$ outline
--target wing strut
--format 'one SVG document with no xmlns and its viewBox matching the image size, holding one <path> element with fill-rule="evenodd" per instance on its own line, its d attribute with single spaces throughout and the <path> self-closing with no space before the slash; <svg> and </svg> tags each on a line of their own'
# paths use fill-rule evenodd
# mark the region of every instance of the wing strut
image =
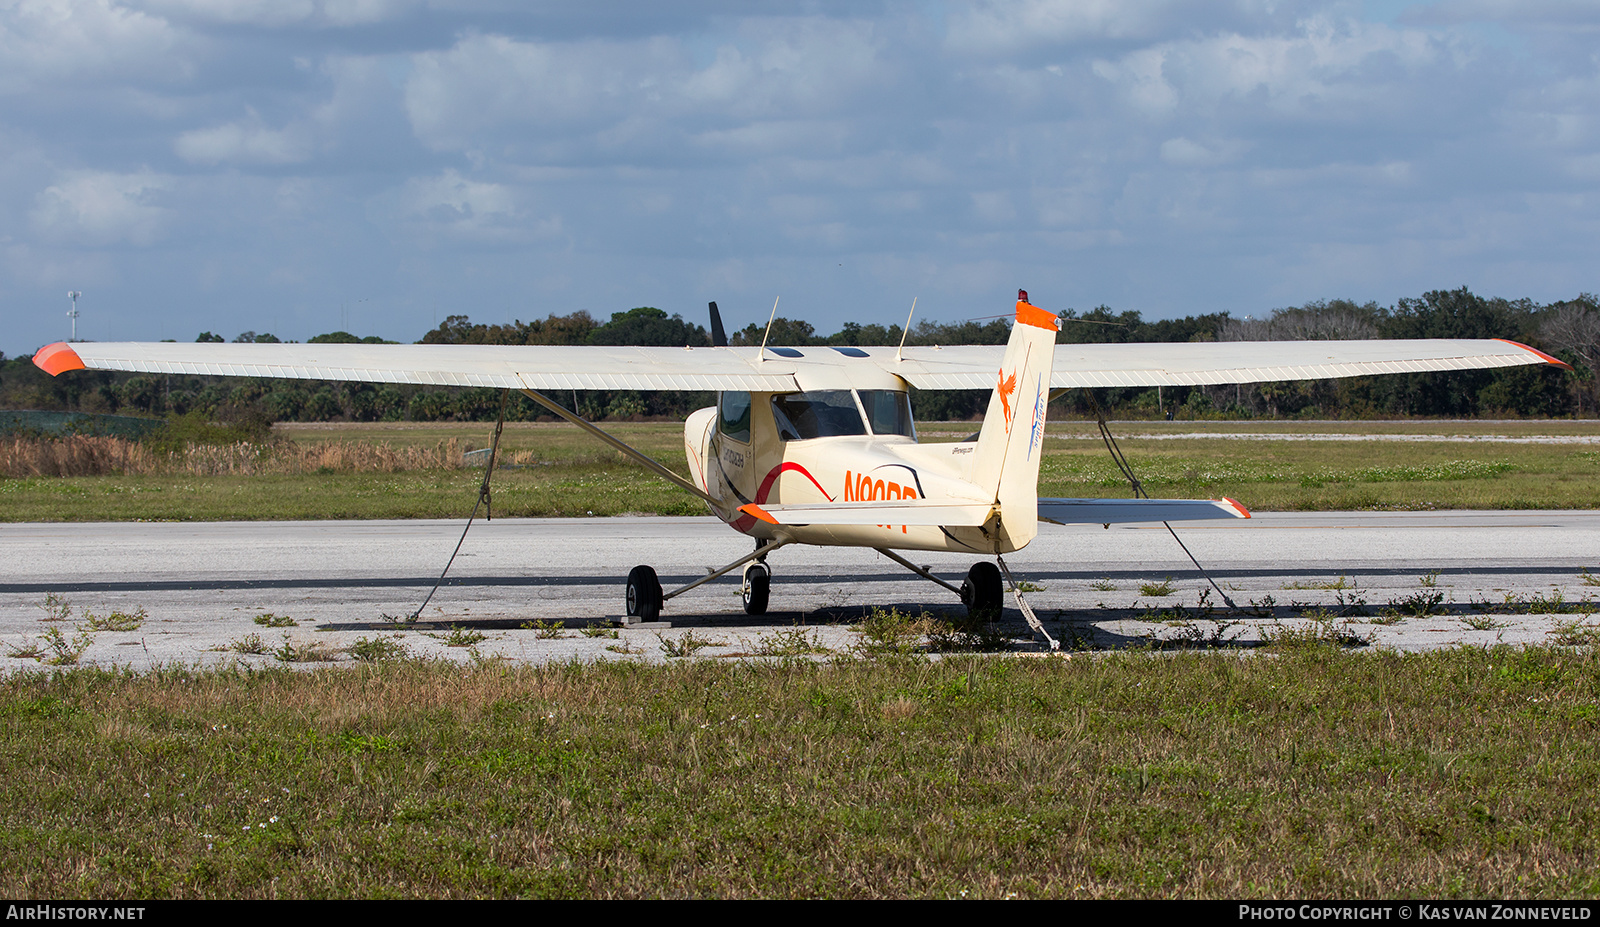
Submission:
<svg viewBox="0 0 1600 927">
<path fill-rule="evenodd" d="M 525 388 L 520 391 L 563 419 L 581 428 L 608 445 L 634 459 L 659 476 L 715 506 L 717 502 L 703 490 L 688 480 L 680 476 L 653 459 L 602 430 L 534 390 Z"/>
<path fill-rule="evenodd" d="M 774 551 L 793 542 L 788 539 L 783 539 L 759 546 L 751 553 L 684 586 L 662 595 L 663 602 L 670 599 L 726 574 L 734 569 L 751 561 L 762 558 Z"/>
<path fill-rule="evenodd" d="M 962 592 L 959 588 L 939 578 L 924 568 L 920 567 L 903 557 L 886 548 L 874 548 L 877 552 L 905 567 L 915 573 L 961 596 Z"/>
<path fill-rule="evenodd" d="M 486 520 L 492 520 L 490 513 L 490 482 L 495 467 L 498 448 L 503 429 L 504 418 L 510 390 L 502 390 L 502 398 L 497 421 L 477 500 L 464 528 L 462 535 L 435 583 L 423 601 L 409 618 L 409 622 L 417 621 L 437 591 L 460 549 L 480 507 L 485 509 Z"/>
<path fill-rule="evenodd" d="M 1136 497 L 1149 498 L 1113 437 L 1104 416 L 1104 412 L 1093 390 L 1085 390 L 1095 407 L 1099 431 L 1112 458 L 1124 475 L 1129 480 Z M 1237 610 L 1237 606 L 1198 561 L 1178 536 L 1168 521 L 1163 524 L 1191 561 L 1216 591 L 1229 608 Z"/>
</svg>

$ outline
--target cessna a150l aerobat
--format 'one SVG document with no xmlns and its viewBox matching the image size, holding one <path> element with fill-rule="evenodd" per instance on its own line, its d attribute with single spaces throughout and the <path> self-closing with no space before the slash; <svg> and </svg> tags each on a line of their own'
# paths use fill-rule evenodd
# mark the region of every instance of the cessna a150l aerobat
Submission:
<svg viewBox="0 0 1600 927">
<path fill-rule="evenodd" d="M 742 566 L 745 611 L 764 614 L 769 591 L 768 555 L 789 543 L 867 547 L 958 594 L 973 613 L 996 612 L 1002 606 L 1004 558 L 1035 539 L 1039 522 L 1100 524 L 1250 517 L 1232 500 L 1068 499 L 1036 496 L 1047 406 L 1053 392 L 1076 387 L 1188 386 L 1563 363 L 1526 345 L 1497 340 L 1237 342 L 1056 345 L 1059 318 L 1019 295 L 1007 346 L 728 348 L 713 306 L 714 348 L 439 345 L 294 344 L 56 343 L 39 350 L 33 362 L 52 375 L 79 369 L 381 382 L 519 389 L 557 415 L 585 429 L 701 499 L 730 527 L 755 539 L 755 551 L 681 589 L 664 592 L 652 567 L 634 567 L 627 581 L 627 614 L 653 621 L 666 600 Z M 683 478 L 548 399 L 541 390 L 717 390 L 719 405 L 694 412 L 685 423 L 685 448 L 693 480 Z M 991 389 L 987 411 L 976 437 L 957 443 L 918 444 L 908 392 L 912 389 Z M 959 552 L 982 556 L 959 589 L 896 554 L 895 550 Z M 1030 623 L 1042 632 L 1013 581 L 1011 588 Z"/>
</svg>

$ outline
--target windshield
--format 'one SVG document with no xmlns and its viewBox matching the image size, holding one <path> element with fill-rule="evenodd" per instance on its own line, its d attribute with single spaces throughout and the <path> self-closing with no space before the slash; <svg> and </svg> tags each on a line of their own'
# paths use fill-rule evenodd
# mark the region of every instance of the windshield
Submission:
<svg viewBox="0 0 1600 927">
<path fill-rule="evenodd" d="M 750 442 L 750 414 L 751 400 L 749 392 L 737 391 L 730 391 L 721 393 L 719 404 L 720 431 L 725 435 L 741 442 Z"/>
<path fill-rule="evenodd" d="M 814 438 L 855 435 L 865 435 L 867 431 L 851 391 L 847 390 L 821 390 L 774 396 L 772 402 L 773 412 L 780 438 L 784 440 L 805 440 Z"/>
</svg>

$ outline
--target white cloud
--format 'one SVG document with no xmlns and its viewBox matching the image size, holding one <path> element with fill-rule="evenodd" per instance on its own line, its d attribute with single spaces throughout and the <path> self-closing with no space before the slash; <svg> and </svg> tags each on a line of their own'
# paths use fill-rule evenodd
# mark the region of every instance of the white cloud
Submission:
<svg viewBox="0 0 1600 927">
<path fill-rule="evenodd" d="M 862 109 L 862 97 L 876 94 L 888 83 L 869 24 L 808 19 L 797 21 L 762 21 L 744 26 L 734 42 L 719 46 L 712 61 L 698 68 L 683 41 L 668 36 L 633 41 L 529 42 L 498 35 L 466 35 L 448 50 L 417 54 L 405 91 L 405 105 L 418 138 L 436 150 L 475 148 L 502 137 L 515 136 L 518 146 L 558 157 L 577 149 L 634 150 L 655 161 L 696 135 L 762 149 L 769 119 L 793 125 L 806 119 Z"/>
<path fill-rule="evenodd" d="M 1293 34 L 1245 35 L 1230 33 L 1165 43 L 1131 52 L 1113 61 L 1096 61 L 1094 73 L 1117 87 L 1126 100 L 1150 115 L 1211 110 L 1220 104 L 1233 103 L 1282 114 L 1347 113 L 1368 104 L 1379 110 L 1389 109 L 1399 89 L 1404 100 L 1413 96 L 1405 91 L 1419 73 L 1456 71 L 1460 60 L 1427 32 L 1348 22 L 1334 24 L 1324 19 L 1301 23 Z"/>
<path fill-rule="evenodd" d="M 562 232 L 560 215 L 533 215 L 519 203 L 519 196 L 515 189 L 502 184 L 468 179 L 452 168 L 435 176 L 410 178 L 400 187 L 374 201 L 374 220 L 384 224 L 396 222 L 413 234 L 429 238 L 440 237 L 468 241 L 508 243 L 553 237 Z"/>
<path fill-rule="evenodd" d="M 30 218 L 35 231 L 49 240 L 93 246 L 101 246 L 123 242 L 143 246 L 151 244 L 161 236 L 170 212 L 157 203 L 159 195 L 171 186 L 170 179 L 150 172 L 123 174 L 100 172 L 76 172 L 38 194 Z"/>
<path fill-rule="evenodd" d="M 366 25 L 399 19 L 412 14 L 425 5 L 419 0 L 151 0 L 149 6 L 173 18 L 208 23 L 276 28 L 301 25 L 343 27 Z"/>
<path fill-rule="evenodd" d="M 302 124 L 289 126 L 282 129 L 271 129 L 263 125 L 259 117 L 252 112 L 249 119 L 182 133 L 173 146 L 179 156 L 190 163 L 208 165 L 227 163 L 278 165 L 298 163 L 308 160 L 313 152 L 309 129 Z"/>
<path fill-rule="evenodd" d="M 1556 26 L 1600 26 L 1600 9 L 1590 0 L 1449 0 L 1445 2 L 1421 4 L 1405 11 L 1400 18 L 1402 22 L 1424 24 L 1455 24 L 1477 22 L 1495 22 L 1523 25 Z"/>
<path fill-rule="evenodd" d="M 1005 56 L 1036 49 L 1061 50 L 1062 46 L 1089 43 L 1152 41 L 1196 31 L 1268 23 L 1303 4 L 1278 0 L 1234 0 L 1220 3 L 1215 0 L 1004 0 L 987 0 L 968 5 L 950 16 L 946 40 L 948 47 L 966 53 Z"/>
<path fill-rule="evenodd" d="M 1229 139 L 1213 140 L 1204 143 L 1182 136 L 1165 140 L 1160 147 L 1160 155 L 1163 161 L 1176 167 L 1189 168 L 1218 166 L 1237 160 L 1250 146 L 1242 141 Z"/>
<path fill-rule="evenodd" d="M 1160 49 L 1143 49 L 1124 56 L 1116 62 L 1095 61 L 1092 70 L 1099 77 L 1117 86 L 1129 102 L 1147 114 L 1157 115 L 1170 111 L 1177 105 L 1179 98 L 1177 91 L 1167 79 L 1165 72 L 1166 52 Z"/>
<path fill-rule="evenodd" d="M 192 63 L 180 52 L 193 41 L 163 19 L 109 0 L 18 0 L 0 8 L 0 92 L 13 92 L 59 82 L 81 82 L 107 79 L 170 79 L 188 74 Z"/>
</svg>

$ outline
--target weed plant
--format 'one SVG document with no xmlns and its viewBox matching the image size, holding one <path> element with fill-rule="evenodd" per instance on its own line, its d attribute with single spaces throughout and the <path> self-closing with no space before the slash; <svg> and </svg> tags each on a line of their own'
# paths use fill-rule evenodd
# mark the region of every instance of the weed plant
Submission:
<svg viewBox="0 0 1600 927">
<path fill-rule="evenodd" d="M 427 633 L 427 636 L 440 641 L 449 647 L 460 648 L 472 648 L 487 639 L 487 635 L 478 631 L 458 626 L 454 626 L 444 633 Z"/>
<path fill-rule="evenodd" d="M 267 653 L 272 649 L 259 634 L 250 633 L 230 643 L 226 649 L 243 654 L 259 655 Z"/>
<path fill-rule="evenodd" d="M 924 652 L 927 635 L 938 627 L 931 613 L 925 612 L 916 615 L 893 608 L 874 607 L 866 612 L 861 621 L 851 628 L 861 635 L 854 649 L 859 655 L 870 656 L 899 655 Z"/>
<path fill-rule="evenodd" d="M 68 600 L 54 593 L 47 593 L 39 607 L 46 612 L 46 617 L 39 620 L 49 622 L 63 622 L 70 619 L 72 608 Z"/>
<path fill-rule="evenodd" d="M 367 663 L 381 663 L 406 659 L 411 656 L 410 651 L 400 642 L 388 637 L 377 637 L 371 638 L 363 637 L 346 647 L 346 651 L 357 661 Z"/>
<path fill-rule="evenodd" d="M 1169 576 L 1161 582 L 1148 582 L 1139 584 L 1140 595 L 1150 597 L 1164 597 L 1172 595 L 1175 589 Z"/>
<path fill-rule="evenodd" d="M 281 663 L 311 663 L 332 662 L 338 659 L 337 652 L 325 642 L 317 640 L 303 641 L 292 640 L 286 632 L 281 645 L 272 651 L 273 656 Z"/>
<path fill-rule="evenodd" d="M 1371 634 L 1363 635 L 1356 632 L 1345 623 L 1331 620 L 1314 620 L 1294 625 L 1278 624 L 1260 629 L 1260 636 L 1266 646 L 1275 650 L 1284 650 L 1311 647 L 1363 648 L 1371 645 L 1376 638 Z"/>
<path fill-rule="evenodd" d="M 126 632 L 136 630 L 142 626 L 148 618 L 144 608 L 138 608 L 132 614 L 116 611 L 104 616 L 97 616 L 87 611 L 84 612 L 82 629 L 92 632 L 107 631 Z"/>
<path fill-rule="evenodd" d="M 1558 621 L 1549 638 L 1551 642 L 1562 646 L 1577 647 L 1592 647 L 1600 645 L 1600 626 L 1585 624 L 1576 620 Z"/>
<path fill-rule="evenodd" d="M 661 652 L 669 658 L 677 658 L 688 657 L 702 649 L 709 647 L 723 646 L 724 642 L 700 637 L 692 630 L 680 635 L 673 636 L 657 634 L 658 646 Z"/>
<path fill-rule="evenodd" d="M 814 633 L 803 628 L 796 627 L 769 632 L 763 635 L 758 645 L 753 651 L 755 656 L 789 658 L 828 654 L 833 652 L 819 641 Z"/>
</svg>

